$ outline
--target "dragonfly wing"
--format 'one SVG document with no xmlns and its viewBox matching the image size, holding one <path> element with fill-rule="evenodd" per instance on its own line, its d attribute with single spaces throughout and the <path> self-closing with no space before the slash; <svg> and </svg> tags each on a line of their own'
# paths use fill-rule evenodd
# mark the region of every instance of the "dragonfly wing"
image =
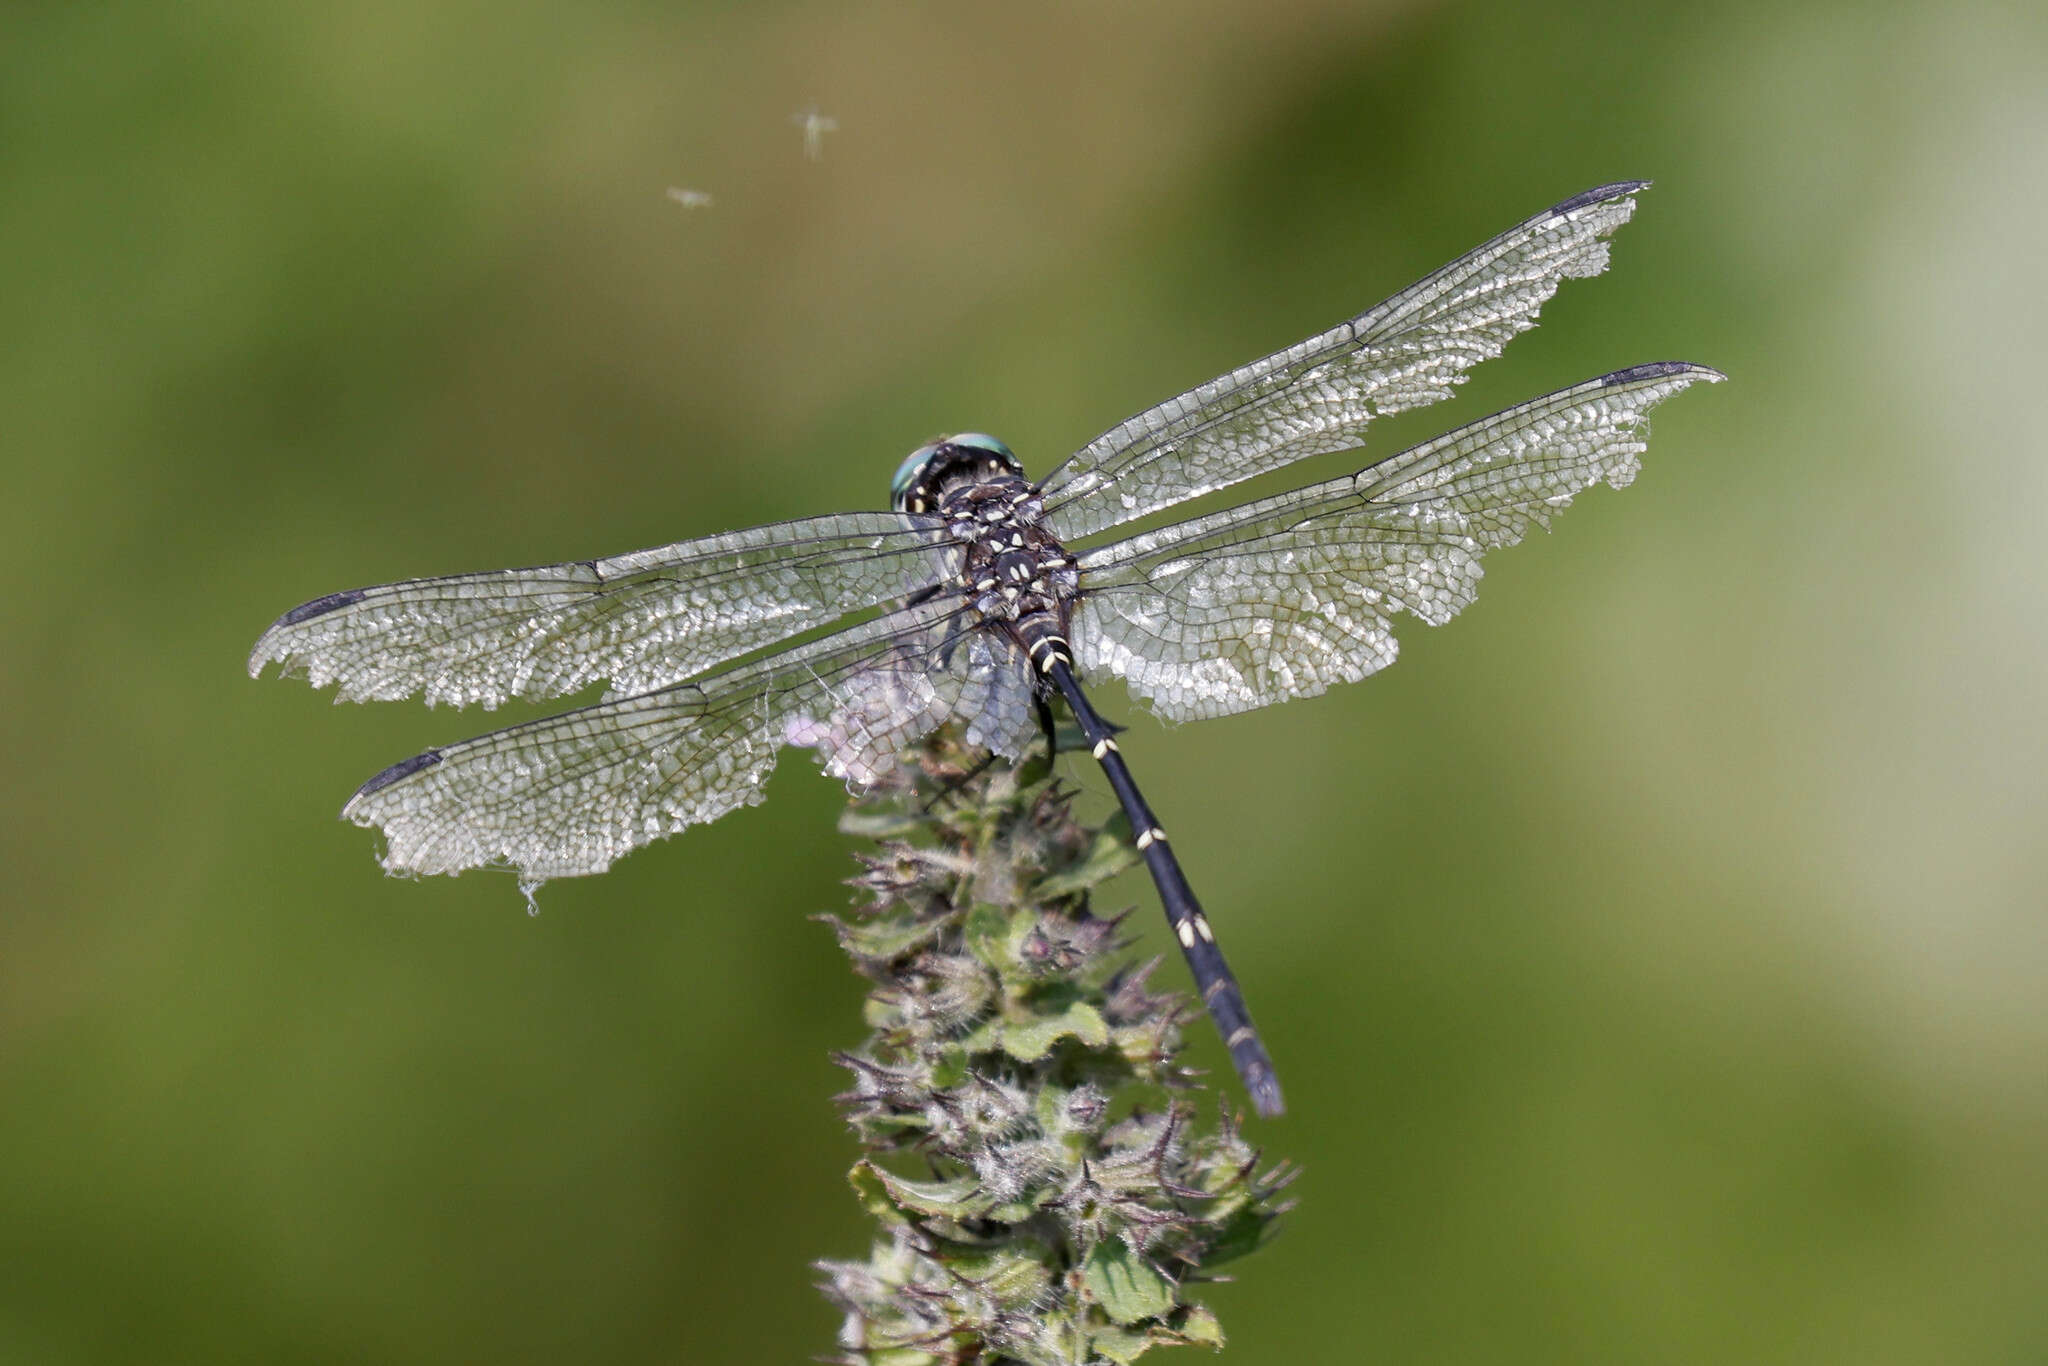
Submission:
<svg viewBox="0 0 2048 1366">
<path fill-rule="evenodd" d="M 691 682 L 605 702 L 428 752 L 393 766 L 363 785 L 342 815 L 386 834 L 385 868 L 397 874 L 453 873 L 476 867 L 513 867 L 529 881 L 597 873 L 634 848 L 760 799 L 780 747 L 788 743 L 818 749 L 829 770 L 858 789 L 887 777 L 901 748 L 964 709 L 982 707 L 1000 657 L 973 649 L 980 632 L 963 629 L 958 602 L 934 601 L 911 605 L 811 642 Z"/>
<path fill-rule="evenodd" d="M 950 672 L 960 679 L 960 692 L 954 710 L 965 726 L 966 740 L 1012 760 L 1019 759 L 1041 735 L 1032 670 L 1023 650 L 1007 635 L 993 629 L 979 629 L 968 636 L 965 651 L 946 661 Z"/>
<path fill-rule="evenodd" d="M 1008 635 L 971 625 L 965 612 L 943 619 L 919 635 L 905 636 L 877 666 L 855 671 L 844 687 L 834 690 L 829 708 L 808 710 L 792 717 L 782 729 L 784 743 L 814 747 L 824 771 L 859 790 L 872 785 L 890 772 L 900 748 L 947 720 L 959 720 L 967 741 L 1012 759 L 1020 758 L 1039 733 L 1032 676 L 1024 653 Z"/>
<path fill-rule="evenodd" d="M 408 581 L 333 594 L 291 610 L 268 629 L 249 656 L 252 677 L 271 661 L 319 686 L 335 683 L 339 700 L 397 700 L 422 692 L 429 703 L 494 707 L 510 698 L 548 699 L 606 680 L 614 697 L 647 692 L 876 603 L 906 596 L 946 575 L 956 554 L 935 538 L 930 520 L 893 513 L 853 513 L 774 524 L 605 559 Z"/>
<path fill-rule="evenodd" d="M 1497 355 L 1513 336 L 1534 326 L 1538 311 L 1565 278 L 1595 276 L 1607 267 L 1607 237 L 1630 218 L 1642 181 L 1606 185 L 1563 201 L 1480 246 L 1349 322 L 1194 388 L 1106 431 L 1050 474 L 1043 484 L 1048 522 L 1057 536 L 1070 541 L 1312 456 L 1356 447 L 1370 419 L 1445 399 L 1475 364 Z"/>
<path fill-rule="evenodd" d="M 1173 721 L 1215 717 L 1321 692 L 1336 683 L 1357 681 L 1392 662 L 1398 650 L 1391 616 L 1401 610 L 1431 625 L 1444 623 L 1475 598 L 1485 549 L 1514 543 L 1594 482 L 1623 488 L 1638 472 L 1649 408 L 1693 383 L 1724 378 L 1705 366 L 1669 362 L 1633 367 L 1518 405 L 1344 477 L 1127 539 L 1080 556 L 1083 596 L 1075 614 L 1073 642 L 1085 670 L 1119 676 L 1160 715 Z"/>
</svg>

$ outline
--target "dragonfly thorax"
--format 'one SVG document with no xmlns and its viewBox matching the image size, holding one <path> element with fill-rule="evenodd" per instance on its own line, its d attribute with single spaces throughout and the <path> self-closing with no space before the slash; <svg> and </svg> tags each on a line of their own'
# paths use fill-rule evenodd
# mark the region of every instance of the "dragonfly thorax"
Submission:
<svg viewBox="0 0 2048 1366">
<path fill-rule="evenodd" d="M 1078 594 L 1079 579 L 1075 561 L 1044 524 L 1040 492 L 1019 476 L 1006 474 L 953 484 L 942 493 L 937 510 L 945 519 L 947 533 L 964 548 L 960 582 L 976 612 L 986 621 L 1015 622 L 1049 615 L 1063 630 L 1067 604 Z"/>
</svg>

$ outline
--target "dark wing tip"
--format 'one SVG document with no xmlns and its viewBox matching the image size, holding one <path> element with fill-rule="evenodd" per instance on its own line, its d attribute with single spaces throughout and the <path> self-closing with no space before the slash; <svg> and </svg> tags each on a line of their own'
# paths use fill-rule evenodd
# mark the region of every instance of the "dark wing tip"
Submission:
<svg viewBox="0 0 2048 1366">
<path fill-rule="evenodd" d="M 247 666 L 251 677 L 259 676 L 264 666 L 274 660 L 286 662 L 286 673 L 290 672 L 290 659 L 293 652 L 288 641 L 279 639 L 281 634 L 298 625 L 363 601 L 369 595 L 366 589 L 353 589 L 330 594 L 299 605 L 286 612 L 268 628 L 253 647 Z"/>
<path fill-rule="evenodd" d="M 351 811 L 362 799 L 415 773 L 439 763 L 443 757 L 438 750 L 428 750 L 388 767 L 372 777 L 359 788 L 344 807 L 341 815 L 348 817 Z"/>
<path fill-rule="evenodd" d="M 367 589 L 353 589 L 329 594 L 302 604 L 288 611 L 274 623 L 272 630 L 296 625 L 362 601 L 367 595 Z"/>
<path fill-rule="evenodd" d="M 1563 216 L 1594 204 L 1612 201 L 1648 188 L 1652 182 L 1645 180 L 1628 180 L 1603 185 L 1580 192 L 1553 206 L 1549 212 L 1554 216 Z"/>
<path fill-rule="evenodd" d="M 1661 361 L 1635 365 L 1600 377 L 1600 383 L 1612 386 L 1659 378 L 1667 378 L 1685 375 L 1711 382 L 1719 382 L 1727 378 L 1722 372 L 1695 363 L 1676 361 Z"/>
</svg>

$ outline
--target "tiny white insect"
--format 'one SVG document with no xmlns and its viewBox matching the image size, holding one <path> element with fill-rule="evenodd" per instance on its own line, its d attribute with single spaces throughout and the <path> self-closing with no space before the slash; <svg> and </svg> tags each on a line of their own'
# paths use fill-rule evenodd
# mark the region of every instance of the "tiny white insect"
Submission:
<svg viewBox="0 0 2048 1366">
<path fill-rule="evenodd" d="M 805 157 L 813 161 L 821 160 L 824 134 L 838 131 L 838 124 L 835 117 L 823 114 L 813 105 L 793 115 L 791 121 L 803 128 Z"/>
<path fill-rule="evenodd" d="M 711 206 L 714 202 L 713 196 L 706 192 L 693 189 L 671 186 L 666 191 L 666 197 L 689 210 Z"/>
</svg>

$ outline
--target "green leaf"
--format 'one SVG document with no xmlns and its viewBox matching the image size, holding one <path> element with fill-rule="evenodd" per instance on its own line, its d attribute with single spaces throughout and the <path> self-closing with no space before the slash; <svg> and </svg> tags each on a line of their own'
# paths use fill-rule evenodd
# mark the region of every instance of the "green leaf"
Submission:
<svg viewBox="0 0 2048 1366">
<path fill-rule="evenodd" d="M 934 1366 L 940 1359 L 929 1352 L 921 1349 L 896 1347 L 878 1350 L 870 1349 L 864 1353 L 865 1359 L 872 1366 Z"/>
<path fill-rule="evenodd" d="M 999 1051 L 1006 1026 L 1001 1018 L 992 1016 L 976 1026 L 959 1040 L 960 1046 L 969 1057 Z"/>
<path fill-rule="evenodd" d="M 1115 1323 L 1128 1326 L 1159 1318 L 1175 1306 L 1177 1286 L 1142 1258 L 1136 1255 L 1120 1240 L 1110 1239 L 1099 1243 L 1084 1263 L 1084 1282 L 1096 1302 Z"/>
<path fill-rule="evenodd" d="M 1042 748 L 1035 748 L 1014 768 L 1015 779 L 1020 792 L 1030 792 L 1053 774 L 1053 764 Z"/>
<path fill-rule="evenodd" d="M 1186 1344 L 1207 1346 L 1220 1350 L 1225 1344 L 1225 1337 L 1219 1321 L 1211 1310 L 1202 1305 L 1188 1306 L 1187 1311 L 1174 1326 L 1177 1338 Z"/>
<path fill-rule="evenodd" d="M 1032 895 L 1042 899 L 1055 899 L 1084 892 L 1133 866 L 1141 857 L 1128 835 L 1128 823 L 1119 817 L 1097 832 L 1086 851 L 1078 861 L 1037 881 L 1031 888 Z"/>
<path fill-rule="evenodd" d="M 844 951 L 864 959 L 884 961 L 895 959 L 937 938 L 944 928 L 942 921 L 923 919 L 910 910 L 898 910 L 887 914 L 858 922 L 844 921 L 835 916 L 821 917 L 831 924 Z"/>
<path fill-rule="evenodd" d="M 949 1262 L 949 1268 L 962 1279 L 973 1283 L 976 1293 L 990 1298 L 1007 1310 L 1027 1309 L 1041 1302 L 1053 1280 L 1053 1273 L 1039 1257 L 1018 1251 L 1004 1250 L 992 1254 L 959 1258 Z"/>
<path fill-rule="evenodd" d="M 1023 938 L 1036 918 L 1028 912 L 1014 913 L 992 905 L 978 904 L 968 912 L 963 929 L 965 946 L 975 958 L 1000 972 L 1016 965 Z"/>
<path fill-rule="evenodd" d="M 1038 1189 L 1034 1199 L 1014 1201 L 992 1207 L 981 1217 L 996 1223 L 1014 1227 L 1022 1224 L 1036 1213 L 1038 1208 L 1058 1195 L 1058 1188 L 1047 1185 Z"/>
<path fill-rule="evenodd" d="M 930 1069 L 929 1084 L 934 1090 L 943 1090 L 958 1086 L 967 1079 L 969 1068 L 969 1056 L 967 1050 L 956 1044 L 942 1047 L 933 1058 Z"/>
<path fill-rule="evenodd" d="M 1250 1254 L 1272 1239 L 1275 1232 L 1275 1222 L 1269 1209 L 1261 1205 L 1248 1205 L 1235 1211 L 1224 1220 L 1220 1229 L 1209 1241 L 1203 1264 L 1213 1266 Z"/>
<path fill-rule="evenodd" d="M 838 828 L 843 834 L 874 840 L 903 837 L 929 825 L 931 820 L 927 815 L 916 812 L 876 810 L 851 805 L 839 815 Z"/>
<path fill-rule="evenodd" d="M 1045 1057 L 1061 1039 L 1072 1037 L 1091 1047 L 1103 1047 L 1109 1042 L 1109 1029 L 1101 1014 L 1089 1003 L 1075 1001 L 1059 1013 L 1006 1022 L 1003 1031 L 1003 1050 L 1021 1062 L 1032 1062 Z"/>
<path fill-rule="evenodd" d="M 1123 1366 L 1134 1361 L 1154 1344 L 1152 1335 L 1148 1332 L 1114 1328 L 1102 1328 L 1091 1334 L 1090 1346 L 1093 1353 Z"/>
<path fill-rule="evenodd" d="M 913 1181 L 863 1161 L 850 1172 L 850 1180 L 871 1212 L 884 1216 L 907 1213 L 930 1217 L 942 1217 L 959 1220 L 979 1217 L 996 1203 L 984 1190 L 978 1177 L 970 1173 L 950 1180 Z"/>
</svg>

